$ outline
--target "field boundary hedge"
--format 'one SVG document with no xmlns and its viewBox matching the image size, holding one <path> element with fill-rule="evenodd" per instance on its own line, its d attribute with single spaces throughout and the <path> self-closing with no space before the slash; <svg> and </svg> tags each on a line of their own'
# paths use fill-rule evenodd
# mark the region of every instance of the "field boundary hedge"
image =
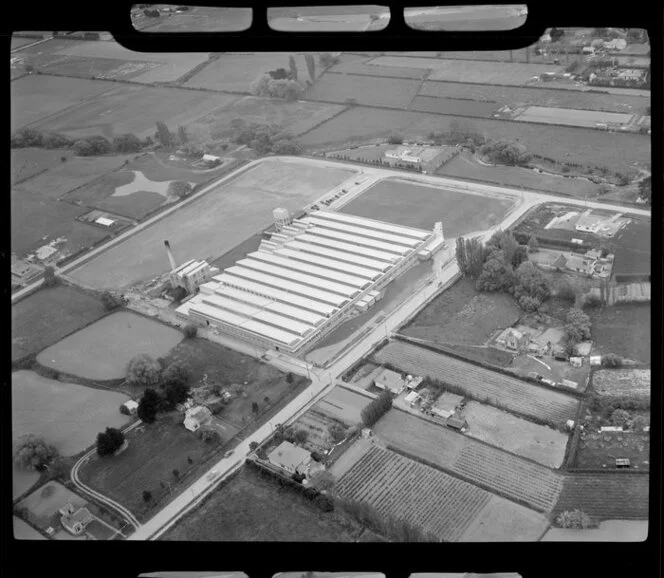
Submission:
<svg viewBox="0 0 664 578">
<path fill-rule="evenodd" d="M 321 125 L 334 119 L 350 109 L 353 106 L 349 105 L 345 105 L 342 109 L 331 116 L 323 120 L 309 128 L 305 131 L 292 135 L 296 138 L 299 138 L 316 129 L 320 127 Z M 273 100 L 279 100 L 278 98 Z M 315 102 L 314 100 L 309 102 Z"/>
<path fill-rule="evenodd" d="M 567 444 L 566 453 L 563 459 L 563 467 L 560 469 L 570 470 L 575 462 L 579 443 L 580 441 L 581 428 L 580 421 L 581 417 L 585 414 L 585 410 L 588 402 L 584 399 L 579 405 L 575 419 L 575 427 L 574 432 Z"/>
</svg>

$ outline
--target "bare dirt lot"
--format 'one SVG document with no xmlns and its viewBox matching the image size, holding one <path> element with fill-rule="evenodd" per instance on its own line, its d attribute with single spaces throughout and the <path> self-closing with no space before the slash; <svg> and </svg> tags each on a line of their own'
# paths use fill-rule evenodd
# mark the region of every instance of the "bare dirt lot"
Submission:
<svg viewBox="0 0 664 578">
<path fill-rule="evenodd" d="M 163 251 L 163 240 L 168 238 L 180 262 L 191 258 L 211 260 L 227 251 L 245 239 L 251 233 L 262 229 L 272 222 L 272 210 L 277 207 L 285 207 L 292 211 L 317 198 L 324 192 L 352 176 L 353 170 L 311 167 L 291 160 L 269 159 L 226 184 L 169 215 L 117 245 L 71 273 L 72 277 L 95 287 L 123 287 L 167 272 L 168 263 Z"/>
</svg>

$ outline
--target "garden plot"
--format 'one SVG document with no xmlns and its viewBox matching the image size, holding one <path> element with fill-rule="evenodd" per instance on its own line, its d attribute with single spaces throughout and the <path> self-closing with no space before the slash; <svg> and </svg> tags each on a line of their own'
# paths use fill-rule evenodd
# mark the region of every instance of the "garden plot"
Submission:
<svg viewBox="0 0 664 578">
<path fill-rule="evenodd" d="M 304 447 L 310 451 L 317 451 L 319 452 L 329 450 L 334 444 L 329 435 L 329 428 L 335 424 L 339 424 L 343 426 L 343 423 L 320 412 L 313 409 L 304 414 L 293 424 L 296 430 L 302 429 L 307 432 L 307 438 Z"/>
<path fill-rule="evenodd" d="M 340 386 L 336 386 L 329 394 L 314 406 L 316 410 L 344 423 L 349 426 L 351 426 L 362 422 L 361 413 L 364 408 L 372 401 L 371 397 L 360 394 Z"/>
<path fill-rule="evenodd" d="M 469 425 L 468 436 L 478 439 L 505 450 L 530 459 L 551 468 L 558 468 L 562 465 L 568 439 L 567 435 L 547 427 L 538 425 L 487 405 L 472 401 L 467 404 L 462 413 Z"/>
<path fill-rule="evenodd" d="M 155 358 L 163 356 L 183 339 L 182 332 L 148 318 L 131 312 L 121 311 L 104 318 L 73 334 L 41 352 L 37 357 L 38 362 L 53 369 L 90 379 L 103 380 L 125 378 L 127 365 L 132 358 L 139 354 L 147 354 Z"/>
<path fill-rule="evenodd" d="M 651 391 L 651 369 L 608 369 L 596 371 L 593 375 L 593 389 L 602 396 L 625 396 L 643 399 L 650 399 Z"/>
<path fill-rule="evenodd" d="M 260 231 L 273 223 L 272 210 L 278 206 L 295 211 L 356 174 L 356 169 L 318 167 L 302 163 L 295 159 L 267 159 L 227 183 L 220 186 L 139 232 L 70 273 L 73 278 L 93 287 L 121 288 L 166 273 L 168 267 L 163 251 L 163 240 L 168 238 L 182 263 L 191 258 L 212 260 L 245 240 L 251 233 Z"/>
<path fill-rule="evenodd" d="M 442 540 L 456 542 L 492 497 L 489 493 L 437 470 L 394 453 L 374 446 L 337 482 L 334 492 L 344 499 L 366 502 L 381 514 L 403 520 L 437 536 Z"/>
<path fill-rule="evenodd" d="M 61 455 L 72 457 L 95 443 L 97 433 L 109 427 L 121 429 L 131 419 L 119 412 L 119 406 L 128 399 L 126 395 L 116 392 L 101 390 L 45 378 L 31 371 L 17 371 L 12 374 L 12 434 L 15 439 L 25 434 L 33 434 L 43 437 L 47 443 L 54 445 Z"/>
<path fill-rule="evenodd" d="M 403 371 L 413 374 L 425 375 L 452 385 L 471 397 L 476 397 L 492 405 L 530 417 L 555 423 L 561 425 L 570 419 L 575 419 L 578 400 L 559 392 L 550 390 L 437 353 L 411 344 L 400 342 L 392 342 L 373 355 L 379 363 L 391 363 Z"/>
<path fill-rule="evenodd" d="M 579 440 L 574 462 L 574 468 L 586 469 L 615 468 L 615 459 L 629 459 L 631 468 L 638 470 L 649 470 L 650 462 L 650 434 L 640 431 L 616 432 L 605 432 L 591 431 L 588 427 L 588 431 L 584 432 Z"/>
<path fill-rule="evenodd" d="M 360 76 L 354 75 L 324 75 L 307 91 L 306 96 L 307 100 L 330 102 L 345 103 L 351 98 L 359 104 L 364 105 L 405 109 L 417 94 L 420 84 L 418 80 Z"/>
</svg>

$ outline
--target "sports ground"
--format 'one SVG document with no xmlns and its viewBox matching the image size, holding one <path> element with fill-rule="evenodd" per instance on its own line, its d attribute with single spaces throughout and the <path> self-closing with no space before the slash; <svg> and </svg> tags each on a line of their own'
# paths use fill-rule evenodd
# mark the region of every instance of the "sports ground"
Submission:
<svg viewBox="0 0 664 578">
<path fill-rule="evenodd" d="M 520 121 L 553 124 L 559 124 L 592 128 L 598 123 L 607 123 L 625 125 L 629 124 L 634 115 L 625 113 L 607 112 L 536 106 L 531 106 L 515 118 Z"/>
<path fill-rule="evenodd" d="M 242 242 L 250 232 L 257 232 L 272 223 L 272 210 L 277 207 L 284 207 L 293 211 L 314 200 L 327 191 L 352 176 L 354 171 L 346 169 L 312 167 L 300 162 L 271 159 L 261 163 L 240 176 L 144 229 L 72 272 L 70 276 L 85 284 L 99 288 L 123 288 L 167 272 L 169 267 L 163 244 L 166 239 L 170 241 L 176 260 L 181 263 L 191 258 L 212 260 Z"/>
</svg>

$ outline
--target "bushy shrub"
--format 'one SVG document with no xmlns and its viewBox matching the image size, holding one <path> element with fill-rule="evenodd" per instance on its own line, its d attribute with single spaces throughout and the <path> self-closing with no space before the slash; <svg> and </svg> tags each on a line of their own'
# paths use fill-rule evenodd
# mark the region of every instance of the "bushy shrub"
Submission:
<svg viewBox="0 0 664 578">
<path fill-rule="evenodd" d="M 159 383 L 162 369 L 159 363 L 147 354 L 139 354 L 130 361 L 127 368 L 127 381 L 132 384 L 145 385 L 155 385 Z"/>
<path fill-rule="evenodd" d="M 364 408 L 361 413 L 362 420 L 365 425 L 369 427 L 376 423 L 392 406 L 392 396 L 387 392 L 383 392 L 379 397 L 375 399 Z"/>
<path fill-rule="evenodd" d="M 125 300 L 123 296 L 115 295 L 109 291 L 105 291 L 101 293 L 100 299 L 104 308 L 109 311 L 119 308 L 125 304 Z"/>
<path fill-rule="evenodd" d="M 630 420 L 631 417 L 628 411 L 623 409 L 615 409 L 611 414 L 610 420 L 613 426 L 625 427 Z"/>
<path fill-rule="evenodd" d="M 43 135 L 37 130 L 29 128 L 25 128 L 18 131 L 13 134 L 10 139 L 10 144 L 11 148 L 41 147 L 43 143 Z"/>
<path fill-rule="evenodd" d="M 218 432 L 214 430 L 207 428 L 201 428 L 198 433 L 199 437 L 203 442 L 207 443 L 220 442 L 220 436 Z"/>
<path fill-rule="evenodd" d="M 612 353 L 602 356 L 602 363 L 601 361 L 603 367 L 614 368 L 618 368 L 623 365 L 623 361 L 622 357 Z"/>
<path fill-rule="evenodd" d="M 56 133 L 48 133 L 43 137 L 42 144 L 46 149 L 66 148 L 72 145 L 74 141 L 66 136 Z"/>
<path fill-rule="evenodd" d="M 112 147 L 114 151 L 122 153 L 132 153 L 139 152 L 142 147 L 142 142 L 134 133 L 126 133 L 113 138 Z"/>
<path fill-rule="evenodd" d="M 590 293 L 584 297 L 583 304 L 583 308 L 597 308 L 601 307 L 603 303 L 602 299 L 598 294 Z"/>
<path fill-rule="evenodd" d="M 556 293 L 557 297 L 561 299 L 572 303 L 576 301 L 576 291 L 572 284 L 568 281 L 564 280 L 557 286 Z"/>
<path fill-rule="evenodd" d="M 185 326 L 183 331 L 186 338 L 189 339 L 196 337 L 198 329 L 197 325 L 193 324 L 194 323 L 190 323 Z"/>
<path fill-rule="evenodd" d="M 394 133 L 391 133 L 388 138 L 388 142 L 389 144 L 400 145 L 403 143 L 404 139 L 402 135 Z"/>
</svg>

